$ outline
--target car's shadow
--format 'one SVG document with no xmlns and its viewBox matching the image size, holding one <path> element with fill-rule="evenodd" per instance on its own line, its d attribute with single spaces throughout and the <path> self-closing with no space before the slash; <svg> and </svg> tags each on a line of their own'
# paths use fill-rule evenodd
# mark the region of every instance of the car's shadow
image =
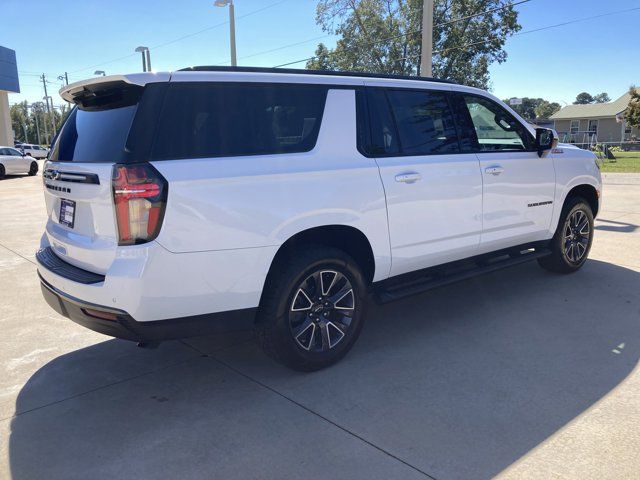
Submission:
<svg viewBox="0 0 640 480">
<path fill-rule="evenodd" d="M 597 226 L 594 226 L 595 230 L 606 231 L 621 233 L 632 233 L 638 229 L 638 225 L 633 224 L 625 222 L 616 221 L 599 218 Z"/>
<path fill-rule="evenodd" d="M 252 345 L 232 337 L 227 349 L 220 350 L 220 336 L 193 342 L 200 351 L 215 350 L 211 358 L 195 357 L 188 363 L 100 390 L 87 380 L 88 394 L 12 418 L 9 451 L 10 467 L 14 479 L 33 478 L 99 478 L 129 472 L 129 477 L 167 477 L 180 468 L 179 478 L 223 475 L 246 479 L 264 466 L 264 478 L 276 464 L 285 479 L 287 462 L 277 456 L 265 460 L 266 453 L 298 447 L 303 462 L 307 454 L 320 455 L 328 465 L 341 462 L 350 452 L 335 453 L 330 447 L 335 438 L 306 426 L 301 418 L 290 424 L 287 415 L 309 414 L 299 404 L 436 478 L 489 478 L 504 470 L 608 395 L 632 372 L 640 356 L 640 322 L 638 317 L 640 272 L 591 259 L 579 273 L 568 276 L 551 275 L 529 264 L 464 282 L 373 310 L 361 338 L 350 355 L 334 367 L 312 374 L 297 374 L 271 363 Z M 111 340 L 56 358 L 33 375 L 18 396 L 16 410 L 22 411 L 51 388 L 64 393 L 66 384 L 77 386 L 79 370 L 88 378 L 97 362 L 108 362 L 122 350 L 118 341 Z M 314 465 L 306 465 L 309 478 L 323 476 Z M 291 404 L 272 390 L 297 402 Z M 151 354 L 164 356 L 162 347 Z M 345 432 L 328 424 L 339 435 Z"/>
</svg>

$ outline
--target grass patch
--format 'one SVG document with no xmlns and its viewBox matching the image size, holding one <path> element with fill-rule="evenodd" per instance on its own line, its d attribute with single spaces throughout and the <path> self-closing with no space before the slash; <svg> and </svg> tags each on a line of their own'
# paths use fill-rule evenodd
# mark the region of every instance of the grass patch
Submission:
<svg viewBox="0 0 640 480">
<path fill-rule="evenodd" d="M 633 173 L 640 173 L 640 151 L 635 151 L 631 152 L 612 152 L 616 158 L 616 161 L 606 160 L 601 163 L 601 171 L 604 172 Z"/>
</svg>

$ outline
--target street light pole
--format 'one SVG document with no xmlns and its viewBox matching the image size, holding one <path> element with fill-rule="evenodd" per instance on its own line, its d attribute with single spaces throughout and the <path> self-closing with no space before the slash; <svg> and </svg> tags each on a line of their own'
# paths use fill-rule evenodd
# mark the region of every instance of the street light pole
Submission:
<svg viewBox="0 0 640 480">
<path fill-rule="evenodd" d="M 236 49 L 235 20 L 235 16 L 233 0 L 217 0 L 214 2 L 214 6 L 222 7 L 229 6 L 230 39 L 231 63 L 232 66 L 237 66 Z"/>
<path fill-rule="evenodd" d="M 420 76 L 425 77 L 432 77 L 432 59 L 433 37 L 433 20 L 434 0 L 423 0 L 422 34 L 421 52 L 420 71 Z"/>
<path fill-rule="evenodd" d="M 140 53 L 141 53 L 142 57 L 143 73 L 151 69 L 147 67 L 147 59 L 148 57 L 150 61 L 150 57 L 146 56 L 144 52 L 148 52 L 148 47 L 142 46 L 138 46 L 135 50 L 135 52 Z"/>
<path fill-rule="evenodd" d="M 231 60 L 231 66 L 237 66 L 236 50 L 235 27 L 235 20 L 234 5 L 232 0 L 231 0 L 229 4 L 230 26 L 230 38 Z"/>
</svg>

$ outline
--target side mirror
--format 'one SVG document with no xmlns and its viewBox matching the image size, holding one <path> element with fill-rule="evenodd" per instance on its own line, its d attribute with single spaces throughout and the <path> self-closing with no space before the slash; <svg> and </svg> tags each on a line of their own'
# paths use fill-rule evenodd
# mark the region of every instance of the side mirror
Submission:
<svg viewBox="0 0 640 480">
<path fill-rule="evenodd" d="M 558 143 L 558 136 L 555 130 L 546 128 L 536 128 L 536 134 L 535 145 L 539 157 L 543 156 L 544 152 L 551 150 L 557 147 Z"/>
</svg>

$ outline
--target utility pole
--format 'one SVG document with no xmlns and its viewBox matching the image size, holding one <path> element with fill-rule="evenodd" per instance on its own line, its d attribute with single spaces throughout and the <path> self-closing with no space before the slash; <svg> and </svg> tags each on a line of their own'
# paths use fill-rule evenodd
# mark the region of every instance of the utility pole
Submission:
<svg viewBox="0 0 640 480">
<path fill-rule="evenodd" d="M 56 78 L 59 78 L 57 79 L 65 82 L 65 85 L 68 85 L 68 76 L 67 72 L 64 72 L 64 75 L 61 75 Z"/>
<path fill-rule="evenodd" d="M 151 72 L 152 71 L 151 64 L 150 55 L 150 51 L 147 47 L 146 52 L 147 70 L 147 71 Z"/>
<path fill-rule="evenodd" d="M 51 112 L 50 117 L 52 126 L 52 130 L 51 139 L 49 143 L 50 144 L 54 137 L 56 133 L 55 114 L 55 110 L 53 102 L 53 98 L 50 96 L 46 96 L 44 101 L 47 101 L 47 106 L 50 99 L 51 103 Z"/>
<path fill-rule="evenodd" d="M 45 97 L 46 98 L 48 98 L 48 94 L 47 90 L 46 79 L 44 72 L 41 77 L 40 77 L 42 81 L 44 89 Z M 46 109 L 47 107 L 47 112 L 50 112 L 49 108 L 49 104 L 47 100 Z"/>
<path fill-rule="evenodd" d="M 46 77 L 44 73 L 43 73 L 41 77 L 40 77 L 42 81 L 44 89 L 45 96 L 44 99 L 46 102 L 46 113 L 50 114 L 50 110 L 48 100 L 48 95 L 46 81 Z M 45 131 L 45 143 L 49 143 L 49 138 L 46 118 L 46 114 L 43 123 L 44 123 Z"/>
<path fill-rule="evenodd" d="M 420 76 L 425 77 L 432 77 L 432 60 L 433 38 L 433 20 L 434 0 L 423 0 L 422 33 L 420 72 Z"/>
<path fill-rule="evenodd" d="M 38 111 L 38 107 L 37 109 L 34 103 L 31 107 L 32 109 L 32 114 L 33 114 L 36 126 L 36 131 L 37 135 L 38 145 L 41 145 L 41 140 L 39 127 L 38 116 L 37 117 Z"/>
</svg>

